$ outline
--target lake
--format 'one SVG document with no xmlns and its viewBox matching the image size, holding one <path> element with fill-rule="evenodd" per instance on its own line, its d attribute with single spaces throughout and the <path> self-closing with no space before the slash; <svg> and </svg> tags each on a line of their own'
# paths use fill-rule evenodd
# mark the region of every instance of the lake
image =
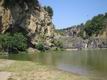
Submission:
<svg viewBox="0 0 107 80">
<path fill-rule="evenodd" d="M 7 57 L 5 57 L 5 58 L 17 60 L 29 60 L 34 62 L 38 62 L 44 65 L 49 65 L 56 68 L 60 70 L 69 72 L 79 75 L 87 76 L 88 77 L 92 80 L 107 80 L 107 49 L 98 49 L 94 50 L 89 50 L 67 51 L 52 51 L 43 53 L 33 54 L 34 55 L 28 54 L 18 54 L 10 55 Z M 3 58 L 2 56 L 1 58 Z"/>
</svg>

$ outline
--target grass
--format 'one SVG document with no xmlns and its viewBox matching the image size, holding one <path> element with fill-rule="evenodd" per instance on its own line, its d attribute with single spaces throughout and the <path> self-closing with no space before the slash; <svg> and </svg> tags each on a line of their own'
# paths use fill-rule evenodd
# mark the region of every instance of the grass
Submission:
<svg viewBox="0 0 107 80">
<path fill-rule="evenodd" d="M 36 63 L 29 61 L 18 61 L 14 60 L 14 64 L 13 62 L 11 65 L 3 67 L 0 67 L 0 71 L 3 72 L 3 71 L 6 72 L 11 72 L 12 74 L 9 78 L 8 80 L 89 80 L 89 79 L 83 76 L 76 75 L 66 72 L 61 71 L 49 66 L 42 65 L 38 63 Z M 0 60 L 0 61 L 4 61 L 2 60 Z"/>
</svg>

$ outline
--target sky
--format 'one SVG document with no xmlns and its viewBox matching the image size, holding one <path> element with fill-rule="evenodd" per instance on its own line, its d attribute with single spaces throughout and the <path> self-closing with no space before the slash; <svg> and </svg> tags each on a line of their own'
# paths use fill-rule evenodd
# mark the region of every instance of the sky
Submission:
<svg viewBox="0 0 107 80">
<path fill-rule="evenodd" d="M 53 22 L 57 29 L 59 29 L 74 26 L 72 25 L 77 25 L 83 23 L 84 23 L 88 20 L 92 18 L 94 16 L 99 15 L 97 14 L 102 14 L 106 12 L 107 12 L 107 0 L 39 0 L 41 5 L 44 6 L 44 5 L 51 6 L 53 8 L 54 14 L 53 18 Z"/>
</svg>

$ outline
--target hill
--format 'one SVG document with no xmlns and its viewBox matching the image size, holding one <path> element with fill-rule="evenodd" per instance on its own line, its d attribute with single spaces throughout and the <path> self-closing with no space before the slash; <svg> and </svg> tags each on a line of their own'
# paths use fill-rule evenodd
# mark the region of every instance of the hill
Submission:
<svg viewBox="0 0 107 80">
<path fill-rule="evenodd" d="M 83 23 L 79 25 L 72 26 L 64 29 L 57 30 L 61 36 L 63 38 L 61 39 L 65 46 L 69 48 L 76 48 L 80 47 L 85 48 L 85 47 L 92 48 L 97 48 L 101 47 L 99 48 L 103 47 L 103 48 L 107 47 L 107 13 L 103 14 L 100 14 L 96 16 L 95 16 L 90 20 L 88 20 L 84 25 Z"/>
</svg>

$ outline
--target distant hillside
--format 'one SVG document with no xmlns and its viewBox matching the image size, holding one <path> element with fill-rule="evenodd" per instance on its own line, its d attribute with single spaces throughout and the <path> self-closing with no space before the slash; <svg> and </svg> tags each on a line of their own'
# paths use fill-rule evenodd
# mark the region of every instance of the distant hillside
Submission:
<svg viewBox="0 0 107 80">
<path fill-rule="evenodd" d="M 86 46 L 91 48 L 106 47 L 107 47 L 107 13 L 103 14 L 100 14 L 96 16 L 95 16 L 90 20 L 89 20 L 84 24 L 77 25 L 62 29 L 56 31 L 61 35 L 60 39 L 61 39 L 65 48 L 73 48 L 82 47 L 86 47 Z"/>
<path fill-rule="evenodd" d="M 61 33 L 62 35 L 71 36 L 78 36 L 84 38 L 89 38 L 93 36 L 96 37 L 104 35 L 106 35 L 107 29 L 106 31 L 107 27 L 107 13 L 103 14 L 100 14 L 96 16 L 95 16 L 90 20 L 88 20 L 85 24 L 81 23 L 83 24 L 73 26 L 66 28 L 58 30 L 60 34 Z"/>
<path fill-rule="evenodd" d="M 79 24 L 81 25 L 77 25 L 66 28 L 58 30 L 60 34 L 66 36 L 70 36 L 74 37 L 75 36 L 79 36 L 79 34 L 81 30 L 84 26 L 84 24 Z"/>
<path fill-rule="evenodd" d="M 82 29 L 80 33 L 80 36 L 84 38 L 88 38 L 93 37 L 91 36 L 97 37 L 101 35 L 103 35 L 104 32 L 107 32 L 106 30 L 107 26 L 107 13 L 103 14 L 100 14 L 96 16 L 95 16 L 90 20 L 89 20 L 85 23 L 83 28 Z M 84 33 L 85 33 L 85 34 L 84 35 Z"/>
</svg>

